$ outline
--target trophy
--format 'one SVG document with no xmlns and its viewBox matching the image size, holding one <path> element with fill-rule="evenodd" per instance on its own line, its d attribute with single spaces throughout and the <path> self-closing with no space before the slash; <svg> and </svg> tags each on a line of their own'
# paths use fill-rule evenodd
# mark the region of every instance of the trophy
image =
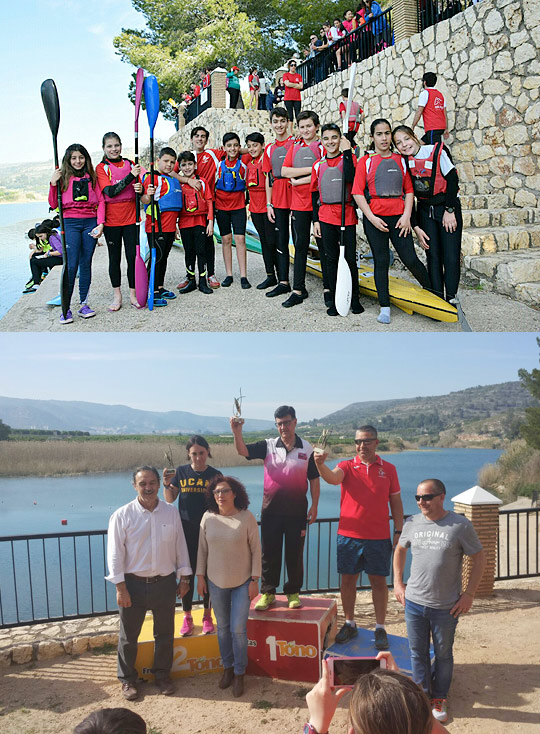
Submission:
<svg viewBox="0 0 540 734">
<path fill-rule="evenodd" d="M 172 450 L 170 443 L 168 446 L 168 450 L 165 451 L 164 456 L 167 468 L 164 471 L 164 481 L 165 485 L 170 484 L 171 479 L 175 477 L 175 467 L 173 459 Z"/>
<path fill-rule="evenodd" d="M 314 448 L 314 453 L 320 455 L 324 454 L 327 446 L 329 436 L 332 430 L 324 428 L 322 431 L 320 436 Z"/>
<path fill-rule="evenodd" d="M 236 424 L 243 424 L 244 420 L 241 416 L 241 406 L 243 397 L 246 397 L 242 393 L 240 387 L 240 393 L 238 398 L 234 397 L 233 410 L 233 419 Z"/>
</svg>

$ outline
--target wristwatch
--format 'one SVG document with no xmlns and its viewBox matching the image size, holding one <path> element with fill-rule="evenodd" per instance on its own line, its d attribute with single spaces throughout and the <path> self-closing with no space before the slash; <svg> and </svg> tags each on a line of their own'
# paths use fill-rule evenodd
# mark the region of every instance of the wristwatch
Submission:
<svg viewBox="0 0 540 734">
<path fill-rule="evenodd" d="M 308 722 L 306 722 L 304 726 L 303 733 L 304 734 L 320 734 L 315 728 L 313 725 Z"/>
<path fill-rule="evenodd" d="M 394 534 L 397 534 L 399 535 L 403 532 L 400 530 L 394 530 Z"/>
<path fill-rule="evenodd" d="M 445 207 L 445 211 L 449 213 L 453 213 L 455 212 L 455 208 L 453 207 Z"/>
</svg>

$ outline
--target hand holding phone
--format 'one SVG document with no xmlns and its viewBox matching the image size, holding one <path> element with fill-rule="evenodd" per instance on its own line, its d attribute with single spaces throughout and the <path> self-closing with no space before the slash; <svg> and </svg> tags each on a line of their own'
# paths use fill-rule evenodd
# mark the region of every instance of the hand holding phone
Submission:
<svg viewBox="0 0 540 734">
<path fill-rule="evenodd" d="M 330 685 L 333 689 L 337 687 L 343 688 L 352 689 L 358 678 L 363 675 L 379 668 L 387 668 L 387 661 L 385 657 L 379 658 L 373 656 L 367 657 L 327 657 Z"/>
</svg>

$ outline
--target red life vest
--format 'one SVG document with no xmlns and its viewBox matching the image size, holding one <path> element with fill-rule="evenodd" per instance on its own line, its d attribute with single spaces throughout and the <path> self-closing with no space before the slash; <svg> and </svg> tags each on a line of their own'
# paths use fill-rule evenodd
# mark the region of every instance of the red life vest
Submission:
<svg viewBox="0 0 540 734">
<path fill-rule="evenodd" d="M 131 171 L 132 163 L 128 159 L 122 158 L 122 166 L 118 166 L 109 162 L 110 161 L 104 162 L 104 170 L 109 178 L 111 185 L 114 185 L 125 178 Z M 135 201 L 135 192 L 132 185 L 127 185 L 117 196 L 111 197 L 105 194 L 104 193 L 104 198 L 107 203 L 117 203 L 129 201 Z"/>
<path fill-rule="evenodd" d="M 283 164 L 288 150 L 294 143 L 293 139 L 285 140 L 283 145 L 272 144 L 269 152 L 269 156 L 272 168 L 272 174 L 274 179 L 283 178 L 281 174 Z"/>
<path fill-rule="evenodd" d="M 403 186 L 406 173 L 403 167 L 403 162 L 400 156 L 393 154 L 389 157 L 383 157 L 379 154 L 363 157 L 359 164 L 366 166 L 366 189 L 365 194 L 368 202 L 376 198 L 397 198 L 402 199 L 404 195 Z"/>
<path fill-rule="evenodd" d="M 318 181 L 318 187 L 320 202 L 323 204 L 341 204 L 341 198 L 343 175 L 343 156 L 342 154 L 339 161 L 336 166 L 330 166 L 325 156 L 320 161 L 315 164 Z M 346 204 L 352 204 L 352 199 L 351 191 L 352 186 L 352 182 L 346 184 Z"/>
<path fill-rule="evenodd" d="M 194 216 L 199 215 L 206 214 L 208 210 L 208 204 L 205 197 L 206 187 L 206 183 L 203 179 L 199 179 L 202 185 L 200 192 L 193 188 L 188 184 L 182 184 L 183 208 L 184 212 Z"/>
<path fill-rule="evenodd" d="M 440 130 L 445 128 L 446 124 L 446 120 L 444 108 L 444 97 L 440 91 L 434 88 L 428 88 L 426 90 L 428 94 L 428 101 L 425 106 L 423 111 L 423 115 L 424 128 L 426 132 L 430 130 Z"/>
<path fill-rule="evenodd" d="M 297 168 L 303 168 L 312 167 L 313 163 L 321 159 L 323 151 L 321 143 L 317 140 L 316 140 L 307 145 L 302 142 L 294 144 L 293 160 L 292 167 Z"/>
<path fill-rule="evenodd" d="M 259 187 L 263 179 L 262 174 L 262 156 L 260 156 L 259 159 L 252 159 L 246 164 L 247 170 L 246 181 L 248 189 L 255 187 Z"/>
<path fill-rule="evenodd" d="M 424 159 L 418 159 L 411 156 L 408 159 L 409 170 L 412 176 L 414 192 L 418 199 L 429 200 L 441 194 L 445 195 L 447 187 L 447 182 L 441 172 L 440 163 L 440 155 L 442 151 L 442 143 L 438 143 L 437 145 L 433 145 L 429 157 Z M 436 166 L 434 177 L 433 172 L 434 161 Z"/>
</svg>

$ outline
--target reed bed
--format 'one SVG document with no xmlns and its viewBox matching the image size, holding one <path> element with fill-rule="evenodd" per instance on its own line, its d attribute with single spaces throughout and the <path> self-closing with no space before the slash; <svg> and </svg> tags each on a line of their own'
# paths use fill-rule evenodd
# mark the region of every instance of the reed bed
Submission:
<svg viewBox="0 0 540 734">
<path fill-rule="evenodd" d="M 130 471 L 143 464 L 155 466 L 160 470 L 167 465 L 165 454 L 171 449 L 173 466 L 188 463 L 185 444 L 166 438 L 161 439 L 109 441 L 60 440 L 42 441 L 14 441 L 0 442 L 0 476 L 49 476 L 91 474 L 103 472 L 119 472 Z M 212 444 L 209 439 L 212 457 L 209 463 L 216 467 L 244 465 L 246 460 L 238 455 L 233 444 Z M 339 455 L 332 451 L 333 456 Z"/>
</svg>

